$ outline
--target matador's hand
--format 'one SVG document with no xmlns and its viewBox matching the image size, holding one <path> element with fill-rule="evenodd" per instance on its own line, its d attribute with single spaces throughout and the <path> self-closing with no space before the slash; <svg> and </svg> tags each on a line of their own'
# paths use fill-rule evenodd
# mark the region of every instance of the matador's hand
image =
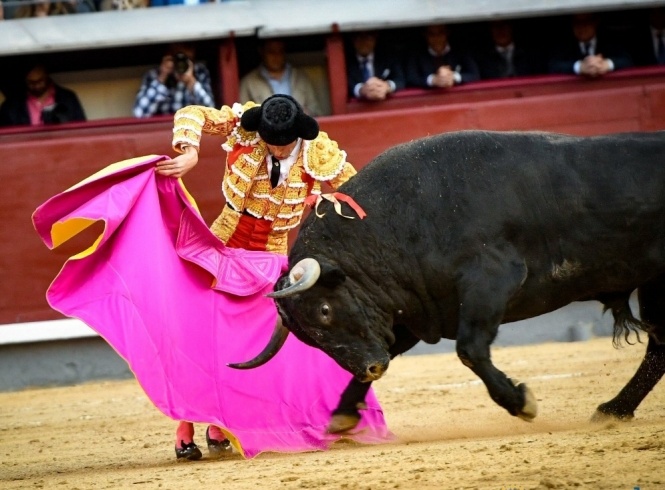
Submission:
<svg viewBox="0 0 665 490">
<path fill-rule="evenodd" d="M 155 169 L 158 174 L 175 178 L 181 178 L 195 166 L 198 162 L 198 152 L 196 148 L 190 146 L 186 148 L 184 153 L 172 159 L 158 162 Z"/>
</svg>

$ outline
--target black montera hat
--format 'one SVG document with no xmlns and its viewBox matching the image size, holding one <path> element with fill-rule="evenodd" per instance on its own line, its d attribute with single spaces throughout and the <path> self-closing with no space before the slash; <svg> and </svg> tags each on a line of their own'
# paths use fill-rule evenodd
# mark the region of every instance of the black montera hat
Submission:
<svg viewBox="0 0 665 490">
<path fill-rule="evenodd" d="M 245 111 L 241 118 L 241 126 L 247 131 L 257 131 L 262 139 L 270 145 L 283 146 L 290 144 L 299 138 L 310 140 L 315 139 L 319 132 L 319 127 L 317 121 L 305 113 L 300 105 L 295 99 L 287 95 L 277 94 L 268 98 L 259 106 L 254 107 Z"/>
</svg>

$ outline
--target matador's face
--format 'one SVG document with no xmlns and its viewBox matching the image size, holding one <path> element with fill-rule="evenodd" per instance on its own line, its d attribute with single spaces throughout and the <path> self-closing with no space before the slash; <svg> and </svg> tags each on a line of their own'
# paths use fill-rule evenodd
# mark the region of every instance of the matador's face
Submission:
<svg viewBox="0 0 665 490">
<path fill-rule="evenodd" d="M 266 145 L 271 156 L 272 156 L 278 160 L 282 160 L 288 158 L 291 154 L 296 146 L 297 140 L 289 144 L 282 146 L 272 145 L 268 144 Z"/>
</svg>

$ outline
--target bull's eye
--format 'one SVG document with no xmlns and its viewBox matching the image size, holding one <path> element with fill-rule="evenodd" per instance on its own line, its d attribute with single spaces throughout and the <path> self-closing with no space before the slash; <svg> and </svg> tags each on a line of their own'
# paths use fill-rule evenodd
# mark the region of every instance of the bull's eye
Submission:
<svg viewBox="0 0 665 490">
<path fill-rule="evenodd" d="M 330 306 L 327 304 L 323 304 L 321 307 L 321 314 L 325 317 L 327 317 L 329 315 L 330 311 Z"/>
</svg>

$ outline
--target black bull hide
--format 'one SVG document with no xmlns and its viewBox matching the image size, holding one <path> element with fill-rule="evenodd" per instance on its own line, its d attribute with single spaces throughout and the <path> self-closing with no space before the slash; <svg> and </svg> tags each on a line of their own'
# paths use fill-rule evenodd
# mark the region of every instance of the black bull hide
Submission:
<svg viewBox="0 0 665 490">
<path fill-rule="evenodd" d="M 458 357 L 484 382 L 492 399 L 510 413 L 530 421 L 536 414 L 535 399 L 524 384 L 516 385 L 492 363 L 489 350 L 501 324 L 535 317 L 576 301 L 600 300 L 615 318 L 615 343 L 633 331 L 649 339 L 646 355 L 634 377 L 615 398 L 599 406 L 595 415 L 628 418 L 665 372 L 665 276 L 665 132 L 620 134 L 587 138 L 543 133 L 466 131 L 432 136 L 394 147 L 380 155 L 339 190 L 353 198 L 367 213 L 366 219 L 347 219 L 338 215 L 330 204 L 320 206 L 321 219 L 312 212 L 304 224 L 288 258 L 293 273 L 278 280 L 275 296 L 283 324 L 301 340 L 326 352 L 356 377 L 344 394 L 335 414 L 352 418 L 330 430 L 344 430 L 357 422 L 359 405 L 371 382 L 383 375 L 391 359 L 422 341 L 435 344 L 442 338 L 455 339 Z M 292 268 L 304 258 L 314 259 L 321 268 L 314 283 L 293 293 L 288 290 L 301 274 Z M 637 289 L 640 308 L 638 321 L 629 308 L 629 295 Z M 343 214 L 353 214 L 345 204 Z"/>
</svg>

